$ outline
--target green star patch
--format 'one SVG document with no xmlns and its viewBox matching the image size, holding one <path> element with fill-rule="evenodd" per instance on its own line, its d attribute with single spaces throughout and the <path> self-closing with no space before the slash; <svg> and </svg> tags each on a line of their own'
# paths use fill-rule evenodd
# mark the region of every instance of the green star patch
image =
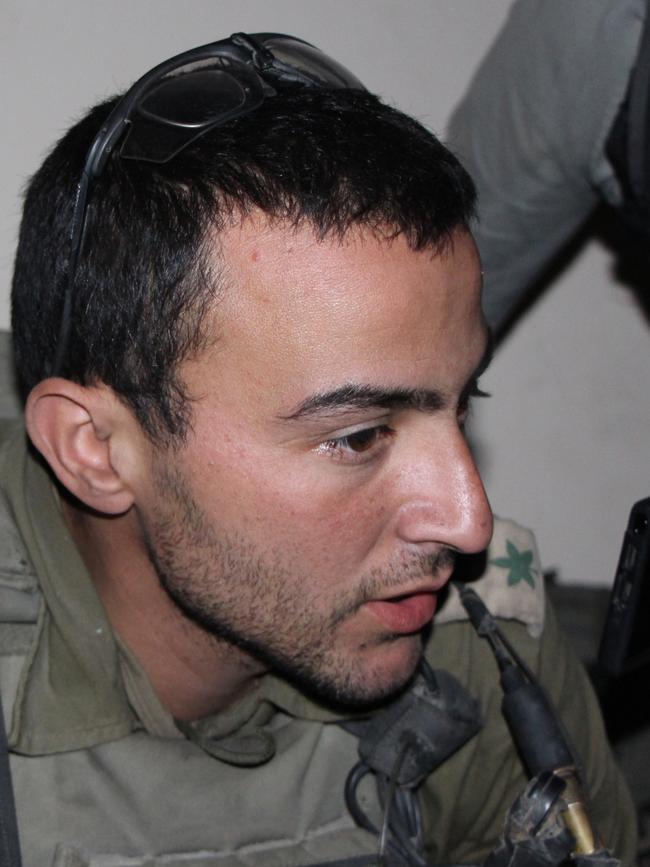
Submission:
<svg viewBox="0 0 650 867">
<path fill-rule="evenodd" d="M 490 561 L 490 563 L 501 568 L 508 570 L 507 582 L 509 586 L 515 586 L 523 581 L 530 585 L 533 589 L 535 586 L 535 579 L 534 574 L 537 570 L 532 567 L 533 555 L 533 550 L 520 551 L 511 540 L 506 540 L 506 548 L 508 556 L 496 558 Z"/>
</svg>

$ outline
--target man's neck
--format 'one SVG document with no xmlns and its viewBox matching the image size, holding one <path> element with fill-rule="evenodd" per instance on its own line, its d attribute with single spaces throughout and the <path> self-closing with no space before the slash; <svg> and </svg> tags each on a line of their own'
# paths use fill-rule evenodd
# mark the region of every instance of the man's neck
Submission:
<svg viewBox="0 0 650 867">
<path fill-rule="evenodd" d="M 64 500 L 63 511 L 66 522 L 99 594 L 112 627 L 137 658 L 162 703 L 175 718 L 182 720 L 198 719 L 223 710 L 253 688 L 263 672 L 263 667 L 243 651 L 213 636 L 182 613 L 161 585 L 147 552 L 139 522 L 133 509 L 119 517 L 108 517 L 92 514 Z"/>
</svg>

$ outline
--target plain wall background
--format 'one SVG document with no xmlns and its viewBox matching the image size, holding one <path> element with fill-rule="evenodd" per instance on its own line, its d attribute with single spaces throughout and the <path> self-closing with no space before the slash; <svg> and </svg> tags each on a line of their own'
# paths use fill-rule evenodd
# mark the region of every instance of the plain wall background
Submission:
<svg viewBox="0 0 650 867">
<path fill-rule="evenodd" d="M 51 144 L 88 105 L 123 88 L 157 62 L 184 49 L 242 30 L 273 30 L 293 33 L 315 43 L 350 67 L 367 86 L 444 136 L 446 121 L 508 11 L 510 0 L 253 0 L 192 0 L 183 4 L 170 0 L 61 0 L 50 5 L 39 0 L 0 0 L 0 89 L 4 122 L 0 141 L 2 205 L 0 216 L 0 327 L 8 327 L 12 261 L 21 205 L 20 190 Z M 497 513 L 510 516 L 536 529 L 544 567 L 557 569 L 561 582 L 607 584 L 611 581 L 629 508 L 634 500 L 650 495 L 648 432 L 650 428 L 648 325 L 630 292 L 613 279 L 611 255 L 598 244 L 590 242 L 507 339 L 481 383 L 494 397 L 476 404 L 472 428 L 488 492 Z"/>
</svg>

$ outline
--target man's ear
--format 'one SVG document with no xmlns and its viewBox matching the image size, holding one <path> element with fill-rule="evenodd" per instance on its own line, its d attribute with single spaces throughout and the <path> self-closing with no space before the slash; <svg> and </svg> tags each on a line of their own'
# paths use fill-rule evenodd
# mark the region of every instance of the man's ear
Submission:
<svg viewBox="0 0 650 867">
<path fill-rule="evenodd" d="M 127 408 L 107 386 L 82 386 L 63 378 L 50 378 L 40 382 L 30 393 L 26 403 L 25 416 L 27 431 L 32 442 L 45 459 L 63 486 L 88 506 L 104 514 L 120 514 L 127 511 L 134 501 L 129 475 L 129 468 L 134 463 L 124 451 L 137 448 L 137 423 Z M 136 433 L 135 442 L 128 434 Z"/>
</svg>

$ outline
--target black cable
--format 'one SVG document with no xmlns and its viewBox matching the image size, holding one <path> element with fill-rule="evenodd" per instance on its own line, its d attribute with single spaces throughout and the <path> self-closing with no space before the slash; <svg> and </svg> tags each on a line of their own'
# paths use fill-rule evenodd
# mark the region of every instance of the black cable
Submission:
<svg viewBox="0 0 650 867">
<path fill-rule="evenodd" d="M 535 676 L 525 661 L 521 657 L 501 630 L 482 600 L 474 590 L 455 580 L 453 585 L 459 593 L 460 599 L 478 635 L 485 638 L 488 642 L 494 653 L 501 671 L 514 662 L 524 673 L 529 682 L 535 682 Z"/>
<path fill-rule="evenodd" d="M 399 757 L 399 768 L 397 760 L 390 777 L 377 774 L 378 791 L 384 814 L 381 831 L 375 827 L 362 808 L 357 798 L 357 788 L 365 777 L 372 772 L 371 768 L 361 761 L 352 768 L 346 779 L 344 790 L 344 797 L 347 808 L 358 826 L 380 838 L 380 864 L 386 855 L 391 859 L 388 863 L 403 865 L 407 867 L 429 867 L 428 862 L 419 852 L 417 847 L 421 844 L 421 816 L 416 796 L 413 791 L 399 788 L 397 782 L 401 765 L 408 750 L 409 745 L 408 740 Z M 383 827 L 386 827 L 384 847 L 385 852 L 381 853 Z M 416 837 L 416 844 L 413 843 L 412 837 Z"/>
<path fill-rule="evenodd" d="M 378 829 L 374 826 L 360 806 L 356 796 L 356 790 L 362 779 L 372 771 L 365 763 L 360 761 L 351 770 L 346 778 L 344 790 L 344 797 L 346 806 L 352 817 L 357 825 L 375 835 L 379 833 Z"/>
<path fill-rule="evenodd" d="M 380 836 L 378 858 L 383 865 L 387 845 L 390 820 L 390 816 L 400 771 L 407 753 L 410 747 L 410 743 L 409 739 L 405 739 L 393 765 L 391 772 L 386 799 L 384 806 L 384 814 Z"/>
</svg>

